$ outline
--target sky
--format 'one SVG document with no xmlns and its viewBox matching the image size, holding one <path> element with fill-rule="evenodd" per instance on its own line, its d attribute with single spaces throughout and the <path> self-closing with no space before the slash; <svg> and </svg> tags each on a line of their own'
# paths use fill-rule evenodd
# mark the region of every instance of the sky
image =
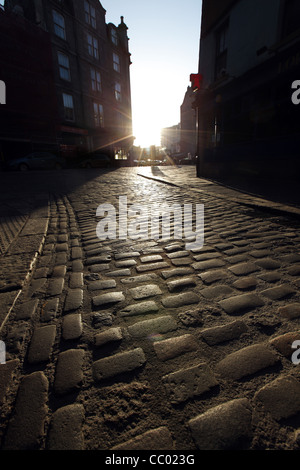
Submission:
<svg viewBox="0 0 300 470">
<path fill-rule="evenodd" d="M 191 73 L 198 73 L 200 30 L 201 20 L 202 0 L 100 0 L 106 11 L 106 23 L 112 23 L 118 26 L 122 15 L 128 28 L 129 45 L 132 63 L 130 72 L 131 82 L 133 133 L 136 138 L 134 145 L 145 147 L 152 145 L 160 146 L 160 134 L 162 128 L 177 125 L 180 121 L 180 108 L 187 88 L 190 84 L 189 78 Z M 4 0 L 0 0 L 0 4 L 4 4 Z"/>
<path fill-rule="evenodd" d="M 133 133 L 136 138 L 135 145 L 146 147 L 153 145 L 159 146 L 161 129 L 165 127 L 170 127 L 180 122 L 180 108 L 187 88 L 190 84 L 189 78 L 191 73 L 198 73 L 199 49 L 202 0 L 100 0 L 106 11 L 106 22 L 118 25 L 122 15 L 128 28 L 129 46 L 132 62 L 130 74 L 131 78 L 131 86 L 133 129 Z"/>
</svg>

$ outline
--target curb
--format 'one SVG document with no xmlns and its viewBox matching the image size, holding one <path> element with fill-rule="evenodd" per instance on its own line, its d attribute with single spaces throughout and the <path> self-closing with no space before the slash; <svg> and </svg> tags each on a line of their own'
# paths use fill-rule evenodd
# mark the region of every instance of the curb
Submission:
<svg viewBox="0 0 300 470">
<path fill-rule="evenodd" d="M 48 196 L 46 211 L 45 215 L 40 216 L 36 214 L 36 209 L 33 210 L 26 222 L 9 247 L 6 251 L 5 255 L 7 256 L 11 255 L 16 256 L 13 251 L 9 253 L 14 244 L 18 244 L 18 252 L 22 254 L 22 247 L 25 251 L 26 239 L 33 230 L 35 220 L 45 219 L 40 233 L 34 236 L 39 238 L 35 241 L 35 246 L 30 253 L 32 253 L 31 259 L 27 259 L 27 262 L 23 264 L 25 274 L 19 283 L 21 287 L 16 291 L 8 311 L 5 316 L 0 325 L 0 335 L 4 327 L 10 316 L 19 297 L 30 280 L 39 256 L 42 252 L 48 230 L 50 215 L 50 199 Z M 1 292 L 0 294 L 0 300 L 1 298 Z"/>
<path fill-rule="evenodd" d="M 215 188 L 221 187 L 225 188 L 238 195 L 239 196 L 212 193 L 204 189 L 201 189 L 194 186 L 190 186 L 186 184 L 181 184 L 172 182 L 167 179 L 161 177 L 151 176 L 138 172 L 138 175 L 148 179 L 172 186 L 184 189 L 191 189 L 197 192 L 206 194 L 216 198 L 229 200 L 232 202 L 249 207 L 270 212 L 275 215 L 288 216 L 300 220 L 300 210 L 296 207 L 281 203 L 274 202 L 259 196 L 251 194 L 223 185 L 216 183 L 204 178 L 200 179 L 214 185 Z"/>
</svg>

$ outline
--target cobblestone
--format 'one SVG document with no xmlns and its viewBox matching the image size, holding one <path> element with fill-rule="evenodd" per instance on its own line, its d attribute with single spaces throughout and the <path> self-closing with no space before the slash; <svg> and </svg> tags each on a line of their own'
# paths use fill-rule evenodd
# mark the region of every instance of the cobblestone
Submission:
<svg viewBox="0 0 300 470">
<path fill-rule="evenodd" d="M 78 339 L 82 334 L 82 319 L 81 314 L 69 314 L 65 316 L 64 316 L 63 320 L 62 331 L 62 335 L 65 340 L 69 340 Z"/>
<path fill-rule="evenodd" d="M 135 266 L 138 263 L 134 260 L 128 259 L 124 260 L 118 261 L 115 263 L 116 268 L 127 268 Z"/>
<path fill-rule="evenodd" d="M 29 349 L 28 355 L 28 359 L 29 363 L 39 363 L 48 361 L 50 358 L 56 334 L 56 325 L 50 325 L 36 328 L 33 334 Z"/>
<path fill-rule="evenodd" d="M 50 202 L 39 208 L 36 214 L 43 214 L 44 220 L 36 225 L 32 221 L 23 229 L 31 236 L 48 227 L 41 250 L 24 283 L 16 272 L 36 248 L 30 244 L 36 237 L 27 237 L 24 254 L 19 239 L 15 246 L 19 254 L 1 257 L 0 299 L 5 321 L 1 328 L 0 401 L 0 449 L 79 450 L 183 450 L 195 454 L 197 450 L 214 450 L 299 449 L 297 422 L 300 411 L 298 366 L 292 361 L 292 344 L 300 339 L 300 280 L 299 221 L 285 215 L 256 210 L 252 196 L 242 194 L 195 177 L 193 167 L 162 167 L 158 172 L 170 174 L 173 185 L 169 186 L 137 176 L 139 172 L 156 173 L 156 168 L 121 168 L 114 171 L 93 173 L 93 178 L 80 171 L 75 186 L 70 172 L 69 192 L 58 174 L 55 180 L 39 172 L 37 182 L 34 172 L 25 177 L 49 188 Z M 186 203 L 204 202 L 205 208 L 205 245 L 191 251 L 181 240 L 99 240 L 96 235 L 96 209 L 104 200 L 117 206 L 119 194 L 127 194 L 131 202 L 146 204 L 156 201 Z M 6 316 L 7 294 L 12 299 L 17 296 L 10 312 Z M 3 344 L 7 363 L 3 363 Z"/>
<path fill-rule="evenodd" d="M 113 447 L 112 450 L 149 450 L 162 450 L 169 451 L 173 449 L 174 447 L 171 434 L 167 427 L 161 427 L 156 429 L 151 430 L 132 439 L 123 443 Z"/>
<path fill-rule="evenodd" d="M 202 338 L 211 346 L 238 338 L 244 333 L 248 330 L 247 325 L 243 321 L 237 320 L 222 326 L 218 326 L 204 329 L 200 333 Z"/>
<path fill-rule="evenodd" d="M 271 270 L 277 269 L 280 267 L 280 263 L 272 259 L 266 258 L 255 262 L 256 265 L 264 269 Z"/>
<path fill-rule="evenodd" d="M 118 328 L 111 328 L 107 330 L 97 334 L 95 337 L 95 347 L 100 347 L 107 344 L 112 342 L 121 341 L 123 338 L 123 333 L 121 328 L 117 327 Z"/>
<path fill-rule="evenodd" d="M 142 256 L 140 259 L 141 262 L 144 263 L 149 263 L 163 260 L 163 259 L 161 255 L 149 255 L 147 256 Z"/>
<path fill-rule="evenodd" d="M 138 315 L 143 315 L 153 313 L 158 311 L 159 309 L 158 305 L 153 301 L 144 301 L 136 304 L 130 305 L 126 307 L 120 311 L 120 315 L 123 317 Z"/>
<path fill-rule="evenodd" d="M 58 296 L 62 293 L 64 285 L 64 278 L 59 278 L 55 279 L 51 279 L 49 280 L 48 291 L 47 291 L 49 296 Z"/>
<path fill-rule="evenodd" d="M 276 337 L 270 340 L 270 344 L 276 348 L 280 353 L 286 357 L 291 358 L 292 355 L 294 351 L 292 347 L 293 342 L 296 341 L 300 341 L 300 334 L 299 330 L 294 332 L 290 332 Z"/>
<path fill-rule="evenodd" d="M 291 287 L 287 285 L 281 285 L 279 286 L 273 287 L 262 291 L 261 294 L 273 300 L 277 300 L 290 296 L 295 293 L 295 290 Z"/>
<path fill-rule="evenodd" d="M 115 287 L 116 287 L 116 281 L 113 279 L 109 279 L 107 280 L 99 280 L 93 281 L 89 283 L 88 288 L 91 291 L 95 291 L 100 290 L 111 289 Z"/>
<path fill-rule="evenodd" d="M 185 292 L 178 294 L 174 295 L 165 297 L 162 300 L 162 304 L 167 308 L 177 308 L 185 305 L 189 305 L 199 303 L 200 299 L 198 295 L 193 292 Z"/>
<path fill-rule="evenodd" d="M 196 339 L 191 334 L 187 334 L 177 337 L 171 338 L 154 343 L 154 349 L 156 354 L 159 359 L 165 361 L 172 358 L 185 353 L 197 350 L 198 346 Z"/>
<path fill-rule="evenodd" d="M 217 364 L 216 369 L 221 376 L 234 380 L 240 379 L 246 376 L 251 375 L 267 367 L 274 366 L 279 360 L 275 353 L 264 344 L 255 344 L 233 352 L 227 356 Z"/>
<path fill-rule="evenodd" d="M 140 253 L 135 251 L 133 252 L 129 252 L 119 253 L 115 254 L 115 259 L 118 260 L 122 260 L 128 258 L 140 257 Z"/>
<path fill-rule="evenodd" d="M 47 299 L 47 301 L 43 303 L 41 307 L 40 320 L 42 322 L 48 322 L 52 320 L 56 317 L 59 305 L 59 298 L 55 298 L 51 299 Z"/>
<path fill-rule="evenodd" d="M 279 315 L 290 320 L 296 318 L 300 317 L 300 303 L 292 303 L 290 304 L 285 306 L 279 307 L 278 311 Z"/>
<path fill-rule="evenodd" d="M 221 267 L 225 265 L 225 261 L 224 261 L 220 259 L 212 259 L 214 260 L 210 260 L 193 263 L 192 266 L 195 270 L 204 270 Z"/>
<path fill-rule="evenodd" d="M 233 289 L 227 285 L 223 285 L 219 284 L 219 285 L 211 287 L 209 287 L 201 289 L 200 294 L 207 299 L 216 299 L 225 298 L 230 296 L 234 293 L 234 289 Z"/>
<path fill-rule="evenodd" d="M 4 448 L 6 450 L 37 450 L 45 433 L 44 424 L 47 412 L 48 389 L 49 385 L 47 380 L 43 372 L 37 371 L 27 376 L 22 379 L 18 393 L 14 414 L 9 423 Z"/>
<path fill-rule="evenodd" d="M 162 273 L 161 273 L 164 279 L 168 279 L 172 277 L 178 276 L 182 276 L 194 273 L 194 270 L 190 267 L 178 267 L 180 268 L 176 268 L 170 269 L 166 271 L 162 271 Z"/>
<path fill-rule="evenodd" d="M 236 314 L 259 307 L 263 306 L 264 304 L 263 300 L 256 294 L 241 294 L 236 296 L 225 299 L 219 302 L 220 306 L 229 314 Z"/>
<path fill-rule="evenodd" d="M 49 432 L 49 436 L 47 444 L 47 449 L 50 450 L 76 451 L 80 450 L 84 450 L 84 437 L 82 429 L 85 415 L 84 412 L 84 407 L 80 404 L 71 404 L 58 409 L 53 414 L 51 421 L 51 426 Z"/>
<path fill-rule="evenodd" d="M 19 366 L 20 365 L 20 361 L 16 359 L 8 361 L 4 364 L 1 364 L 0 371 L 0 403 L 3 404 L 7 391 L 10 387 L 16 370 Z"/>
<path fill-rule="evenodd" d="M 158 279 L 158 277 L 156 273 L 148 273 L 150 274 L 145 274 L 139 275 L 132 277 L 121 279 L 121 282 L 124 284 L 129 284 L 145 282 L 157 281 Z"/>
<path fill-rule="evenodd" d="M 68 312 L 79 309 L 82 305 L 83 301 L 83 291 L 84 290 L 76 288 L 78 289 L 72 289 L 68 291 L 65 303 L 64 310 L 66 312 Z"/>
<path fill-rule="evenodd" d="M 252 434 L 252 428 L 251 424 L 252 414 L 250 405 L 247 399 L 236 399 L 217 406 L 194 418 L 189 421 L 189 425 L 194 439 L 199 450 L 230 450 L 236 448 L 240 441 L 249 440 Z"/>
<path fill-rule="evenodd" d="M 70 274 L 70 276 L 69 287 L 73 289 L 79 288 L 83 288 L 84 285 L 83 280 L 83 273 L 81 272 L 74 272 Z"/>
<path fill-rule="evenodd" d="M 255 399 L 260 401 L 268 412 L 277 420 L 293 416 L 300 412 L 300 382 L 295 378 L 291 376 L 282 376 L 261 388 L 255 395 Z"/>
<path fill-rule="evenodd" d="M 161 262 L 157 261 L 157 262 L 141 265 L 136 267 L 137 272 L 142 272 L 154 270 L 161 269 L 168 267 L 169 267 L 168 263 L 164 262 Z"/>
<path fill-rule="evenodd" d="M 217 380 L 211 370 L 206 364 L 202 363 L 195 366 L 179 370 L 162 377 L 162 379 L 171 403 L 176 404 L 187 401 L 189 398 L 197 397 L 207 392 L 218 384 Z"/>
<path fill-rule="evenodd" d="M 243 276 L 254 272 L 258 270 L 257 266 L 254 264 L 249 262 L 247 263 L 241 263 L 234 266 L 229 267 L 229 270 L 236 275 L 243 275 Z"/>
<path fill-rule="evenodd" d="M 195 287 L 196 286 L 196 282 L 194 278 L 190 277 L 186 278 L 183 278 L 172 281 L 170 281 L 167 283 L 168 289 L 171 293 L 181 290 L 188 287 L 189 288 Z"/>
<path fill-rule="evenodd" d="M 64 278 L 66 274 L 66 266 L 64 265 L 54 266 L 52 273 L 52 277 L 55 278 Z"/>
<path fill-rule="evenodd" d="M 220 280 L 224 280 L 228 277 L 228 273 L 227 271 L 223 269 L 218 269 L 220 270 L 215 270 L 209 271 L 199 274 L 199 276 L 202 280 L 204 282 L 207 284 L 210 284 Z"/>
<path fill-rule="evenodd" d="M 116 354 L 113 356 L 107 357 L 94 362 L 93 365 L 93 375 L 95 382 L 110 378 L 123 373 L 130 372 L 136 369 L 141 367 L 146 361 L 146 359 L 143 350 L 139 348 L 134 349 L 134 350 Z"/>
<path fill-rule="evenodd" d="M 247 277 L 244 277 L 240 279 L 239 279 L 233 283 L 233 287 L 234 287 L 240 290 L 248 290 L 253 288 L 257 286 L 257 280 L 255 277 L 251 276 Z"/>
<path fill-rule="evenodd" d="M 125 298 L 122 292 L 113 292 L 111 293 L 107 293 L 99 295 L 96 296 L 92 299 L 94 307 L 101 307 L 107 305 L 116 303 L 121 302 L 125 300 Z"/>
<path fill-rule="evenodd" d="M 152 334 L 162 333 L 166 333 L 177 329 L 177 325 L 174 319 L 170 316 L 162 316 L 152 319 L 140 321 L 132 325 L 128 326 L 128 331 L 132 336 L 136 338 L 148 336 Z"/>
<path fill-rule="evenodd" d="M 31 300 L 23 303 L 19 306 L 18 307 L 16 313 L 16 319 L 19 320 L 24 320 L 32 318 L 36 311 L 39 304 L 39 300 L 37 299 L 33 299 Z"/>
<path fill-rule="evenodd" d="M 135 300 L 137 300 L 154 296 L 162 294 L 162 292 L 158 286 L 154 284 L 148 284 L 148 285 L 131 288 L 129 291 L 132 296 Z"/>
<path fill-rule="evenodd" d="M 80 387 L 82 383 L 83 379 L 83 373 L 82 369 L 84 356 L 84 351 L 79 349 L 70 349 L 60 353 L 58 357 L 54 386 L 54 390 L 56 394 L 63 395 L 72 392 Z"/>
</svg>

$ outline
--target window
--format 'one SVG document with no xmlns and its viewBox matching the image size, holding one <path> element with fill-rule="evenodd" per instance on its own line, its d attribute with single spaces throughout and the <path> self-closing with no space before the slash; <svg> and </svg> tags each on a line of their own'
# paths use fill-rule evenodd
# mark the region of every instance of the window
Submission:
<svg viewBox="0 0 300 470">
<path fill-rule="evenodd" d="M 95 127 L 104 127 L 104 115 L 103 108 L 102 104 L 97 103 L 93 103 L 94 117 L 94 121 Z"/>
<path fill-rule="evenodd" d="M 113 44 L 118 45 L 118 38 L 117 31 L 113 28 L 111 31 L 111 37 Z"/>
<path fill-rule="evenodd" d="M 92 90 L 100 92 L 102 90 L 101 83 L 101 77 L 100 72 L 96 71 L 95 69 L 91 69 L 91 76 Z"/>
<path fill-rule="evenodd" d="M 119 56 L 115 53 L 113 53 L 113 67 L 116 72 L 120 73 L 120 60 Z"/>
<path fill-rule="evenodd" d="M 94 28 L 96 28 L 96 15 L 95 8 L 87 1 L 84 2 L 85 15 L 85 19 L 86 23 L 91 25 Z"/>
<path fill-rule="evenodd" d="M 87 36 L 88 47 L 88 51 L 91 56 L 97 59 L 99 58 L 99 51 L 98 44 L 98 40 L 91 35 L 89 33 Z"/>
<path fill-rule="evenodd" d="M 69 121 L 74 121 L 75 116 L 74 113 L 74 107 L 73 98 L 71 95 L 63 93 L 63 101 L 65 113 L 65 119 Z"/>
<path fill-rule="evenodd" d="M 71 79 L 70 67 L 69 60 L 68 56 L 60 52 L 58 52 L 58 58 L 59 70 L 60 78 L 65 80 L 70 81 Z"/>
<path fill-rule="evenodd" d="M 215 74 L 215 79 L 220 78 L 222 70 L 226 70 L 227 64 L 227 50 L 228 28 L 228 23 L 226 23 L 217 31 L 216 38 L 216 51 Z"/>
<path fill-rule="evenodd" d="M 54 30 L 55 34 L 59 37 L 63 39 L 66 39 L 65 25 L 65 21 L 63 16 L 57 12 L 58 11 L 53 10 L 53 14 Z"/>
<path fill-rule="evenodd" d="M 121 87 L 120 83 L 116 82 L 115 85 L 115 98 L 117 101 L 121 101 Z"/>
<path fill-rule="evenodd" d="M 299 0 L 286 0 L 284 12 L 283 23 L 283 34 L 282 32 L 283 38 L 284 38 L 295 32 L 296 30 L 300 28 L 299 23 L 300 7 Z"/>
</svg>

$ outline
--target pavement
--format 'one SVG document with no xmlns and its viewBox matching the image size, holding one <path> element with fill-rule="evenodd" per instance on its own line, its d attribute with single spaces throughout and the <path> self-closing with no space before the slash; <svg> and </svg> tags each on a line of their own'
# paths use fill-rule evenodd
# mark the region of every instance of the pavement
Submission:
<svg viewBox="0 0 300 470">
<path fill-rule="evenodd" d="M 23 175 L 0 175 L 4 187 L 0 216 L 1 264 L 0 287 L 0 338 L 5 346 L 5 358 L 0 365 L 0 449 L 8 450 L 101 450 L 110 455 L 125 450 L 188 452 L 195 455 L 202 450 L 300 450 L 300 378 L 297 352 L 294 342 L 300 340 L 300 263 L 299 208 L 227 187 L 195 176 L 195 167 L 140 167 L 124 168 L 111 172 L 93 170 L 34 173 Z M 187 250 L 185 240 L 99 240 L 96 234 L 98 205 L 108 202 L 117 207 L 119 195 L 127 196 L 128 204 L 177 203 L 204 204 L 205 220 L 204 247 Z"/>
</svg>

